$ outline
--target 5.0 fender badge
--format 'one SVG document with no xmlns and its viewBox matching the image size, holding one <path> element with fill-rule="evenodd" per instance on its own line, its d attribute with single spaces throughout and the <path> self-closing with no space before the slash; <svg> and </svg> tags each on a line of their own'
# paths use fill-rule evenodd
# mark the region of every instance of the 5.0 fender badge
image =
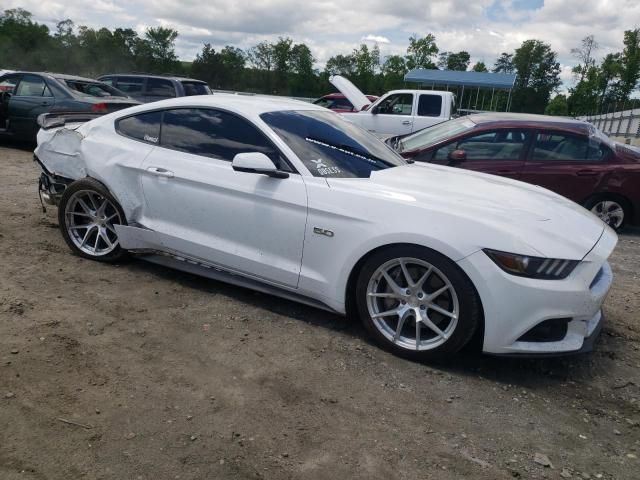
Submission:
<svg viewBox="0 0 640 480">
<path fill-rule="evenodd" d="M 330 230 L 324 229 L 318 227 L 314 227 L 313 230 L 314 233 L 322 235 L 329 237 L 334 237 L 334 232 Z"/>
</svg>

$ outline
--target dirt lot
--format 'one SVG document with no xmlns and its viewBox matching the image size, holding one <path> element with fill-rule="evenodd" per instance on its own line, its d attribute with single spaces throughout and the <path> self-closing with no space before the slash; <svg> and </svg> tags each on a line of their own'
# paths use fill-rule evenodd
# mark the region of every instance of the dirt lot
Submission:
<svg viewBox="0 0 640 480">
<path fill-rule="evenodd" d="M 36 192 L 37 169 L 27 149 L 0 148 L 0 479 L 201 479 L 238 478 L 371 479 L 640 478 L 640 279 L 640 235 L 624 234 L 611 261 L 617 278 L 606 303 L 607 323 L 594 353 L 565 359 L 505 360 L 467 352 L 448 367 L 422 365 L 393 357 L 369 343 L 359 324 L 318 310 L 136 261 L 114 267 L 72 257 L 57 229 L 56 210 L 41 211 Z"/>
</svg>

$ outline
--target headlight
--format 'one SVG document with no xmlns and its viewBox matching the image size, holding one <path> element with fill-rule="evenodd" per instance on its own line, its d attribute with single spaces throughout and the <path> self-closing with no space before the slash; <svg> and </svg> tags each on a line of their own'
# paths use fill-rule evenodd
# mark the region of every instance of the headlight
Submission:
<svg viewBox="0 0 640 480">
<path fill-rule="evenodd" d="M 503 270 L 508 273 L 514 275 L 538 279 L 555 280 L 563 279 L 569 276 L 580 262 L 576 260 L 554 259 L 521 255 L 487 249 L 482 250 Z"/>
</svg>

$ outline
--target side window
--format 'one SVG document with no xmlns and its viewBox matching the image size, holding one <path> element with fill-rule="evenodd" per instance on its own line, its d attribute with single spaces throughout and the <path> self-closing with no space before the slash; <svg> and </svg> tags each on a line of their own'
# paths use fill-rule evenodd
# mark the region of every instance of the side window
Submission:
<svg viewBox="0 0 640 480">
<path fill-rule="evenodd" d="M 160 98 L 172 98 L 176 96 L 175 88 L 173 84 L 170 80 L 157 78 L 149 78 L 147 82 L 146 95 L 152 96 Z"/>
<path fill-rule="evenodd" d="M 447 160 L 450 153 L 455 150 L 465 150 L 467 161 L 480 160 L 519 160 L 527 141 L 528 133 L 523 130 L 506 130 L 487 131 L 476 134 L 451 143 L 440 148 L 436 153 L 434 157 L 434 161 L 443 161 Z"/>
<path fill-rule="evenodd" d="M 15 92 L 15 96 L 30 96 L 41 97 L 43 96 L 48 97 L 52 96 L 43 78 L 32 75 L 25 75 L 19 83 Z"/>
<path fill-rule="evenodd" d="M 590 140 L 588 138 L 566 133 L 554 132 L 538 132 L 536 136 L 534 145 L 531 156 L 531 160 L 536 161 L 600 161 L 604 156 L 607 150 L 596 140 Z"/>
<path fill-rule="evenodd" d="M 441 113 L 442 107 L 442 97 L 438 95 L 425 94 L 421 94 L 419 98 L 418 111 L 418 116 L 439 117 Z"/>
<path fill-rule="evenodd" d="M 0 81 L 0 94 L 6 92 L 11 94 L 15 94 L 16 86 L 20 77 L 17 75 L 8 75 L 1 78 Z"/>
<path fill-rule="evenodd" d="M 433 156 L 432 161 L 437 162 L 445 162 L 449 160 L 449 154 L 456 149 L 457 144 L 455 143 L 450 143 L 445 145 L 441 147 L 435 152 Z"/>
<path fill-rule="evenodd" d="M 225 112 L 209 109 L 185 109 L 166 110 L 163 119 L 161 139 L 161 145 L 165 147 L 186 152 L 192 154 L 231 162 L 236 154 L 246 152 L 260 152 L 272 159 L 278 168 L 289 169 L 280 158 L 279 152 L 263 134 L 254 126 L 238 116 Z"/>
<path fill-rule="evenodd" d="M 117 121 L 116 126 L 116 130 L 121 134 L 130 138 L 154 144 L 159 143 L 160 129 L 162 115 L 162 111 L 155 111 L 126 117 Z"/>
<path fill-rule="evenodd" d="M 121 77 L 117 77 L 117 88 L 122 91 L 129 94 L 139 94 L 143 91 L 144 78 L 140 77 L 128 77 L 125 76 Z"/>
<path fill-rule="evenodd" d="M 380 114 L 403 115 L 411 115 L 413 102 L 413 94 L 405 93 L 400 93 L 391 95 L 384 99 L 377 107 L 378 113 Z"/>
<path fill-rule="evenodd" d="M 115 86 L 115 82 L 113 78 L 111 77 L 105 77 L 107 78 L 102 78 L 100 81 L 110 86 Z"/>
</svg>

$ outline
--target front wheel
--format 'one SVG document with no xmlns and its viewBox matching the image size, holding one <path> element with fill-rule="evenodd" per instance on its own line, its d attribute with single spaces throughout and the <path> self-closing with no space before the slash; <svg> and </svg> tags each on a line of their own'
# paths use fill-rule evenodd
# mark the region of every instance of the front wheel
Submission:
<svg viewBox="0 0 640 480">
<path fill-rule="evenodd" d="M 59 224 L 63 238 L 74 253 L 85 258 L 111 263 L 119 261 L 126 257 L 127 253 L 120 245 L 115 225 L 127 225 L 123 210 L 115 199 L 101 183 L 91 178 L 86 178 L 74 182 L 64 190 L 58 209 Z"/>
<path fill-rule="evenodd" d="M 437 360 L 446 358 L 456 353 L 469 342 L 481 321 L 482 314 L 479 297 L 472 283 L 460 268 L 446 257 L 432 250 L 411 245 L 388 248 L 372 255 L 365 263 L 359 275 L 356 290 L 358 311 L 367 329 L 379 344 L 398 355 L 423 360 Z"/>
</svg>

